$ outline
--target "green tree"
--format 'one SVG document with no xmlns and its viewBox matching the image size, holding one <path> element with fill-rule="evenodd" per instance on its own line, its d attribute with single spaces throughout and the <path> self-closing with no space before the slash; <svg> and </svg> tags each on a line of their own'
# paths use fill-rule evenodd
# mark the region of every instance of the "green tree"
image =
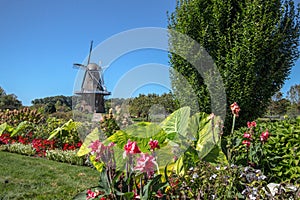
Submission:
<svg viewBox="0 0 300 200">
<path fill-rule="evenodd" d="M 0 109 L 4 110 L 7 109 L 11 110 L 20 108 L 22 105 L 21 101 L 18 100 L 16 95 L 12 94 L 6 94 L 5 90 L 1 87 L 0 88 Z"/>
<path fill-rule="evenodd" d="M 282 92 L 278 92 L 271 98 L 269 106 L 266 113 L 268 115 L 272 115 L 270 116 L 276 115 L 280 115 L 282 116 L 286 114 L 289 107 L 290 107 L 291 103 L 288 99 L 284 98 L 283 99 L 283 94 Z"/>
<path fill-rule="evenodd" d="M 292 104 L 288 107 L 288 111 L 287 112 L 289 116 L 296 116 L 300 114 L 300 84 L 296 84 L 296 85 L 291 86 L 288 92 L 287 91 L 287 96 L 291 103 Z"/>
<path fill-rule="evenodd" d="M 232 115 L 228 105 L 236 101 L 241 107 L 240 117 L 237 121 L 237 127 L 244 125 L 246 121 L 253 120 L 264 114 L 268 106 L 270 98 L 281 88 L 289 74 L 291 69 L 299 55 L 298 47 L 299 43 L 299 12 L 295 11 L 294 1 L 290 0 L 255 0 L 251 1 L 245 0 L 179 0 L 175 10 L 169 17 L 169 28 L 176 31 L 189 36 L 196 41 L 208 52 L 221 75 L 226 92 L 227 106 L 227 111 L 225 123 L 225 128 L 230 128 Z M 212 99 L 203 78 L 192 65 L 175 52 L 170 52 L 170 63 L 173 69 L 183 76 L 191 86 L 198 99 L 199 109 L 210 114 Z M 190 52 L 195 58 L 199 55 L 192 51 L 193 47 L 189 43 L 181 42 L 181 49 L 185 49 L 186 53 Z M 174 44 L 178 38 L 174 38 L 171 32 L 170 44 Z M 214 80 L 213 74 L 209 74 L 211 84 Z M 175 79 L 175 88 L 176 91 L 176 76 Z M 229 129 L 224 132 L 229 133 Z"/>
</svg>

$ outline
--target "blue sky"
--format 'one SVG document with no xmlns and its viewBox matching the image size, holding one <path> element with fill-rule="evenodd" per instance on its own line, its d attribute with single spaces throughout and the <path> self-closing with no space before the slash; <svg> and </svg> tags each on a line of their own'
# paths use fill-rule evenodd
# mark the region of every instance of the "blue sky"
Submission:
<svg viewBox="0 0 300 200">
<path fill-rule="evenodd" d="M 57 95 L 72 95 L 78 71 L 72 67 L 73 63 L 83 63 L 88 54 L 90 41 L 94 40 L 94 47 L 116 34 L 131 29 L 145 27 L 167 27 L 167 11 L 171 12 L 175 9 L 176 0 L 130 0 L 126 1 L 116 0 L 105 1 L 97 0 L 47 0 L 43 1 L 37 0 L 0 0 L 0 25 L 1 29 L 0 46 L 0 85 L 8 94 L 13 93 L 22 101 L 23 105 L 30 105 L 33 99 Z M 108 90 L 112 90 L 119 79 L 127 72 L 139 66 L 149 63 L 162 67 L 168 65 L 167 52 L 147 49 L 140 52 L 130 53 L 122 56 L 106 69 L 105 82 Z M 292 70 L 290 78 L 283 87 L 283 91 L 288 90 L 290 86 L 300 82 L 300 61 Z M 147 85 L 142 89 L 138 87 L 134 94 L 145 91 L 154 92 L 168 91 L 168 87 L 158 85 L 154 87 Z M 102 57 L 91 60 L 98 63 Z M 166 74 L 160 74 L 160 76 L 168 78 Z"/>
</svg>

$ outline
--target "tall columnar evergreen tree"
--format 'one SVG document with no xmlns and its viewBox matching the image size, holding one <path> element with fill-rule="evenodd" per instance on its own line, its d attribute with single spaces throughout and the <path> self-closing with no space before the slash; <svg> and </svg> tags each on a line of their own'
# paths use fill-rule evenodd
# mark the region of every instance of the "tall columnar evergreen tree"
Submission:
<svg viewBox="0 0 300 200">
<path fill-rule="evenodd" d="M 299 4 L 297 12 L 293 0 L 288 0 L 178 0 L 175 11 L 169 17 L 169 28 L 176 31 L 187 35 L 198 42 L 208 53 L 212 58 L 222 78 L 226 93 L 227 111 L 225 123 L 226 127 L 230 127 L 232 114 L 229 108 L 230 103 L 236 102 L 240 105 L 241 110 L 237 126 L 244 125 L 246 121 L 254 120 L 264 114 L 268 106 L 269 100 L 282 86 L 290 73 L 291 69 L 299 55 L 298 47 L 299 43 Z M 183 76 L 188 81 L 192 88 L 198 99 L 199 109 L 206 112 L 211 112 L 211 96 L 202 77 L 189 62 L 177 54 L 170 52 L 170 63 L 173 69 Z M 176 94 L 176 89 L 184 90 L 178 84 L 179 81 L 173 76 L 173 86 Z M 169 41 L 172 43 L 172 33 Z M 210 81 L 214 81 L 213 76 Z"/>
</svg>

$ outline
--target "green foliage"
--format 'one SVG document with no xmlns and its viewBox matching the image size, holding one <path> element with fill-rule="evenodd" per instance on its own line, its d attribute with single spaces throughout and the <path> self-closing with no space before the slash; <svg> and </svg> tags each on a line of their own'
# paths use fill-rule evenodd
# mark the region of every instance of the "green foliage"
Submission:
<svg viewBox="0 0 300 200">
<path fill-rule="evenodd" d="M 245 132 L 249 130 L 244 127 L 234 132 L 234 134 L 227 137 L 228 144 L 229 144 L 228 148 L 231 149 L 230 161 L 236 164 L 246 166 L 249 164 L 261 169 L 268 178 L 268 181 L 277 182 L 289 182 L 293 183 L 300 179 L 300 169 L 299 165 L 300 161 L 300 121 L 292 120 L 288 120 L 284 121 L 280 121 L 271 123 L 258 123 L 254 129 L 254 133 L 252 135 L 251 145 L 249 149 L 244 145 L 242 144 L 244 131 Z M 269 139 L 264 143 L 260 143 L 260 134 L 267 129 L 269 131 L 270 135 Z"/>
<path fill-rule="evenodd" d="M 101 129 L 107 137 L 109 137 L 114 134 L 117 130 L 121 130 L 120 129 L 112 113 L 111 113 L 107 115 L 104 115 L 102 120 L 100 122 L 100 127 Z"/>
<path fill-rule="evenodd" d="M 46 153 L 46 157 L 47 159 L 59 162 L 67 163 L 75 165 L 83 166 L 85 163 L 85 158 L 83 157 L 78 157 L 77 154 L 77 150 L 70 150 L 66 151 L 64 150 L 57 149 L 53 150 L 47 150 Z"/>
<path fill-rule="evenodd" d="M 88 147 L 92 142 L 97 140 L 98 138 L 99 140 L 99 134 L 100 136 L 98 129 L 96 128 L 88 135 L 87 135 L 85 139 L 78 152 L 77 151 L 77 156 L 81 157 L 82 156 L 87 154 L 92 150 L 89 148 Z"/>
<path fill-rule="evenodd" d="M 33 145 L 25 144 L 27 145 L 20 143 L 15 143 L 11 144 L 3 145 L 0 146 L 1 148 L 0 150 L 3 151 L 9 151 L 7 152 L 22 154 L 20 155 L 34 156 L 36 153 L 35 149 L 31 146 Z"/>
<path fill-rule="evenodd" d="M 78 142 L 79 141 L 80 141 L 77 131 L 77 130 L 80 125 L 80 123 L 78 122 L 74 122 L 71 118 L 69 121 L 62 125 L 62 126 L 55 129 L 51 132 L 49 138 L 48 136 L 48 140 L 49 140 L 59 135 L 59 137 L 61 144 L 66 143 L 71 143 L 73 144 Z"/>
<path fill-rule="evenodd" d="M 173 95 L 170 93 L 165 93 L 160 96 L 156 94 L 149 94 L 147 95 L 141 94 L 133 99 L 130 100 L 129 105 L 129 111 L 131 115 L 132 116 L 141 117 L 145 119 L 143 120 L 149 121 L 149 115 L 152 107 L 156 105 L 159 105 L 163 108 L 157 112 L 160 112 L 154 114 L 161 114 L 166 115 L 173 112 L 178 108 L 174 99 Z"/>
<path fill-rule="evenodd" d="M 122 160 L 123 149 L 128 140 L 136 141 L 142 152 L 150 152 L 148 142 L 149 144 L 150 139 L 157 140 L 161 148 L 156 151 L 159 161 L 158 163 L 160 167 L 164 167 L 168 163 L 173 161 L 174 154 L 178 160 L 173 168 L 180 169 L 177 173 L 182 173 L 201 160 L 207 160 L 213 163 L 217 163 L 221 162 L 226 163 L 227 161 L 225 156 L 221 150 L 220 145 L 220 139 L 222 132 L 222 122 L 220 117 L 206 114 L 204 113 L 196 113 L 194 116 L 190 117 L 190 107 L 184 107 L 175 111 L 169 116 L 159 125 L 147 122 L 142 122 L 131 125 L 124 129 L 116 131 L 112 136 L 108 137 L 104 143 L 107 144 L 112 141 L 117 146 L 115 154 L 118 159 L 116 160 Z M 79 157 L 90 152 L 88 147 L 91 142 L 99 139 L 99 133 L 94 130 L 85 140 L 78 153 Z M 117 166 L 119 167 L 123 166 L 124 162 Z"/>
<path fill-rule="evenodd" d="M 275 195 L 271 194 L 269 186 L 265 180 L 266 178 L 264 174 L 259 170 L 254 169 L 250 167 L 245 167 L 233 165 L 229 166 L 215 166 L 205 162 L 201 162 L 188 170 L 182 177 L 175 174 L 169 177 L 169 185 L 165 190 L 167 194 L 163 195 L 170 199 L 290 199 L 297 199 L 298 192 L 297 189 L 289 192 L 287 188 L 276 192 L 273 190 Z M 283 187 L 285 185 L 279 185 L 279 187 Z"/>
<path fill-rule="evenodd" d="M 201 0 L 179 0 L 175 11 L 170 15 L 169 24 L 169 28 L 176 31 L 187 35 L 199 43 L 208 52 L 221 74 L 226 92 L 227 106 L 236 101 L 244 112 L 240 115 L 237 127 L 241 126 L 248 120 L 253 120 L 264 114 L 270 99 L 281 87 L 288 76 L 293 65 L 299 55 L 298 47 L 299 43 L 299 13 L 296 11 L 293 0 L 263 0 L 248 1 L 244 0 L 239 1 Z M 177 76 L 173 77 L 174 81 L 173 87 L 176 93 L 177 88 L 188 98 L 194 93 L 198 98 L 199 110 L 207 113 L 211 112 L 211 104 L 212 100 L 207 87 L 209 87 L 215 81 L 213 73 L 208 76 L 204 74 L 200 75 L 196 69 L 176 52 L 170 53 L 170 61 L 172 68 L 186 79 L 191 86 L 192 90 L 186 90 L 178 85 L 182 82 L 177 80 Z M 171 35 L 170 44 L 174 44 L 178 45 L 185 55 L 189 55 L 195 60 L 200 59 L 196 67 L 204 67 L 204 71 L 208 70 L 201 60 L 202 53 L 196 54 L 190 43 L 183 41 L 179 41 Z M 232 116 L 228 106 L 226 121 L 226 134 L 229 133 Z M 205 85 L 203 76 L 209 81 Z"/>
</svg>

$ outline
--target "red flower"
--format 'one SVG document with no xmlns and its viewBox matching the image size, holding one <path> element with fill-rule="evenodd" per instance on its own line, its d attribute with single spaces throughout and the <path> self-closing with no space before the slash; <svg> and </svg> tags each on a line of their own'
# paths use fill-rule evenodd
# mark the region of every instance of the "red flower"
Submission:
<svg viewBox="0 0 300 200">
<path fill-rule="evenodd" d="M 151 148 L 149 149 L 154 151 L 156 149 L 154 148 L 160 149 L 160 147 L 157 140 L 154 140 L 150 139 L 149 143 L 148 143 L 150 147 Z"/>
<path fill-rule="evenodd" d="M 86 199 L 88 200 L 89 199 L 94 199 L 97 195 L 97 194 L 89 189 L 88 191 L 87 189 L 87 195 Z"/>
<path fill-rule="evenodd" d="M 255 121 L 251 121 L 253 122 L 247 122 L 248 129 L 249 128 L 256 127 L 256 125 L 257 125 Z"/>
<path fill-rule="evenodd" d="M 234 103 L 230 105 L 230 107 L 232 111 L 232 112 L 237 118 L 239 115 L 240 109 L 239 105 L 235 102 Z"/>
<path fill-rule="evenodd" d="M 133 141 L 135 142 L 133 142 L 129 140 L 128 141 L 127 143 L 124 147 L 125 153 L 124 151 L 123 158 L 124 158 L 129 154 L 134 154 L 141 153 L 141 152 L 138 146 L 137 147 L 137 142 Z"/>
<path fill-rule="evenodd" d="M 251 143 L 249 142 L 251 141 L 245 140 L 241 143 L 247 146 L 248 147 L 249 147 Z"/>
<path fill-rule="evenodd" d="M 246 132 L 245 132 L 243 136 L 243 138 L 251 139 L 251 134 L 250 134 Z"/>
<path fill-rule="evenodd" d="M 268 140 L 269 134 L 268 130 L 267 130 L 261 134 L 260 139 L 263 143 L 264 142 Z"/>
</svg>

